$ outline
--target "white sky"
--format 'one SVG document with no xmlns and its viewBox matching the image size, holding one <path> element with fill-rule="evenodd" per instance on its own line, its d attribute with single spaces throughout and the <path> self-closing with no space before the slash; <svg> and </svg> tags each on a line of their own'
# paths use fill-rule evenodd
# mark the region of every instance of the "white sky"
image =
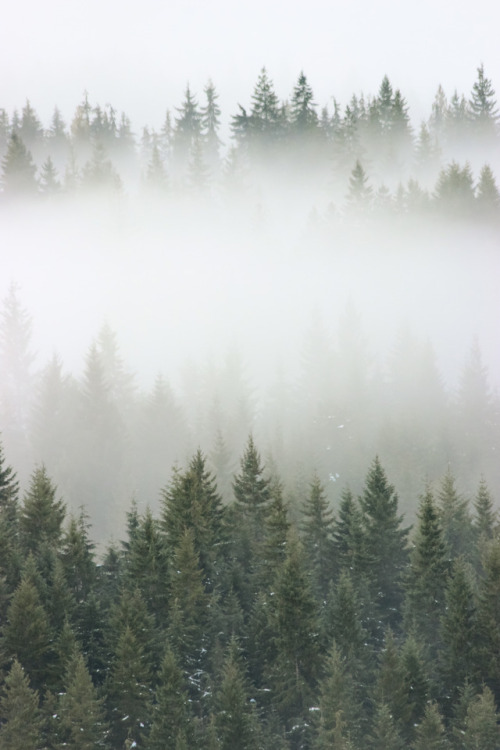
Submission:
<svg viewBox="0 0 500 750">
<path fill-rule="evenodd" d="M 203 87 L 210 76 L 218 89 L 225 123 L 237 111 L 237 102 L 247 105 L 261 66 L 266 65 L 280 98 L 288 97 L 301 69 L 306 73 L 321 107 L 335 96 L 343 105 L 353 92 L 376 93 L 384 73 L 406 95 L 414 121 L 426 117 L 439 82 L 450 96 L 455 88 L 468 95 L 481 62 L 500 93 L 500 2 L 496 0 L 360 0 L 311 0 L 302 4 L 281 0 L 253 0 L 247 3 L 230 0 L 56 0 L 19 0 L 4 2 L 0 26 L 0 67 L 2 74 L 0 105 L 11 113 L 29 98 L 46 127 L 56 103 L 69 121 L 86 88 L 92 104 L 111 104 L 131 117 L 136 133 L 146 124 L 160 128 L 167 108 L 179 106 L 187 81 L 202 100 Z"/>
</svg>

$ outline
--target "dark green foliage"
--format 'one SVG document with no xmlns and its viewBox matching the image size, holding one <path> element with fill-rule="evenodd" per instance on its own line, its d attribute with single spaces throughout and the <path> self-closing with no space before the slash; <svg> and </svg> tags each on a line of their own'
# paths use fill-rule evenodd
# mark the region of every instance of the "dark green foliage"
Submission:
<svg viewBox="0 0 500 750">
<path fill-rule="evenodd" d="M 447 549 L 445 545 L 439 516 L 431 493 L 428 488 L 421 500 L 418 516 L 418 522 L 410 554 L 410 566 L 406 577 L 405 588 L 406 592 L 404 609 L 406 628 L 417 635 L 434 656 L 439 643 L 440 620 L 445 608 L 445 592 L 447 575 L 449 568 Z"/>
<path fill-rule="evenodd" d="M 230 643 L 227 655 L 222 670 L 220 685 L 215 696 L 215 725 L 221 750 L 232 750 L 236 747 L 246 750 L 257 750 L 261 746 L 258 716 L 254 698 L 251 697 L 250 687 L 247 680 L 236 640 L 233 639 Z"/>
<path fill-rule="evenodd" d="M 50 479 L 44 466 L 36 468 L 32 475 L 29 488 L 25 496 L 20 515 L 20 528 L 22 545 L 25 550 L 33 552 L 37 554 L 41 552 L 43 545 L 58 547 L 62 534 L 62 526 L 66 513 L 64 501 L 55 499 L 57 490 Z"/>
<path fill-rule="evenodd" d="M 366 572 L 370 582 L 373 600 L 377 605 L 382 622 L 395 625 L 399 620 L 399 612 L 402 599 L 403 574 L 408 560 L 407 541 L 408 529 L 402 528 L 402 516 L 398 515 L 398 499 L 393 486 L 388 483 L 386 475 L 377 456 L 367 475 L 364 491 L 360 498 L 363 523 L 363 552 L 365 560 Z"/>
<path fill-rule="evenodd" d="M 476 646 L 483 679 L 494 693 L 496 701 L 500 699 L 500 541 L 497 537 L 484 545 L 482 552 L 482 577 L 479 584 L 477 608 L 477 625 L 478 629 Z"/>
<path fill-rule="evenodd" d="M 463 737 L 463 750 L 497 750 L 499 745 L 500 737 L 498 722 L 499 718 L 495 704 L 494 696 L 486 686 L 480 695 L 477 696 L 468 706 Z"/>
<path fill-rule="evenodd" d="M 450 747 L 445 734 L 445 728 L 438 707 L 435 703 L 428 703 L 425 709 L 425 713 L 421 722 L 416 729 L 416 738 L 413 744 L 413 750 L 445 750 Z"/>
<path fill-rule="evenodd" d="M 306 556 L 308 560 L 315 593 L 325 599 L 327 594 L 330 582 L 333 578 L 334 566 L 334 549 L 332 536 L 333 530 L 333 513 L 329 507 L 326 497 L 324 487 L 316 475 L 311 482 L 309 494 L 301 509 L 303 517 L 302 528 L 302 538 Z"/>
<path fill-rule="evenodd" d="M 76 653 L 67 668 L 65 690 L 59 697 L 59 726 L 58 731 L 61 742 L 75 750 L 94 750 L 107 747 L 106 739 L 108 734 L 108 729 L 105 719 L 102 699 L 99 699 L 81 653 Z"/>
<path fill-rule="evenodd" d="M 41 602 L 40 596 L 34 584 L 24 577 L 12 597 L 7 614 L 7 622 L 3 629 L 3 648 L 7 656 L 11 658 L 17 658 L 28 674 L 33 686 L 38 689 L 46 688 L 51 682 L 55 655 L 53 647 L 53 635 L 51 631 L 48 615 Z"/>
<path fill-rule="evenodd" d="M 213 590 L 221 570 L 221 561 L 223 553 L 223 518 L 222 501 L 217 489 L 213 475 L 206 469 L 206 459 L 199 450 L 191 460 L 186 472 L 174 471 L 171 482 L 163 492 L 163 528 L 166 534 L 167 548 L 171 553 L 178 549 L 187 531 L 191 533 L 193 546 L 203 573 L 203 582 L 206 590 Z"/>
<path fill-rule="evenodd" d="M 107 714 L 111 729 L 110 734 L 111 742 L 114 747 L 122 747 L 127 738 L 139 743 L 141 737 L 147 731 L 149 718 L 151 714 L 150 704 L 152 699 L 151 678 L 151 671 L 145 659 L 144 649 L 135 636 L 131 628 L 127 625 L 120 636 L 113 655 L 109 672 L 105 684 Z"/>
<path fill-rule="evenodd" d="M 458 688 L 467 680 L 473 683 L 477 680 L 477 619 L 472 584 L 470 580 L 470 569 L 460 557 L 455 561 L 445 595 L 446 601 L 446 607 L 441 622 L 441 647 L 439 653 L 439 669 L 444 689 L 445 701 L 448 705 L 452 701 L 456 700 Z"/>
<path fill-rule="evenodd" d="M 467 556 L 470 551 L 470 545 L 472 538 L 472 528 L 467 499 L 460 496 L 455 485 L 455 479 L 449 469 L 442 480 L 438 495 L 438 504 L 443 535 L 450 559 L 454 560 L 461 555 Z"/>
<path fill-rule="evenodd" d="M 174 654 L 171 649 L 167 648 L 159 674 L 159 680 L 155 695 L 155 702 L 151 716 L 151 729 L 148 741 L 148 747 L 152 750 L 162 750 L 166 747 L 176 747 L 176 742 L 181 738 L 191 744 L 193 733 L 193 721 L 190 704 L 183 674 Z"/>
<path fill-rule="evenodd" d="M 39 700 L 37 691 L 30 689 L 29 679 L 19 661 L 15 659 L 6 678 L 2 695 L 0 699 L 0 712 L 3 722 L 0 726 L 0 750 L 38 750 L 41 746 L 41 739 L 42 721 L 39 709 Z"/>
<path fill-rule="evenodd" d="M 371 733 L 368 743 L 369 750 L 403 750 L 406 745 L 399 732 L 395 721 L 388 706 L 383 703 L 377 705 Z"/>
</svg>

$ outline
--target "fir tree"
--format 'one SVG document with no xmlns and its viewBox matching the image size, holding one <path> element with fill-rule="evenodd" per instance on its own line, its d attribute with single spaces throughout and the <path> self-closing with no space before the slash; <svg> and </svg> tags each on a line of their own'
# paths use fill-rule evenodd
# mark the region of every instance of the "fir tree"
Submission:
<svg viewBox="0 0 500 750">
<path fill-rule="evenodd" d="M 334 522 L 333 515 L 326 498 L 324 487 L 316 475 L 310 485 L 310 492 L 302 507 L 303 520 L 302 527 L 302 536 L 306 555 L 309 561 L 315 593 L 325 600 L 333 575 L 333 569 L 334 551 L 332 535 Z"/>
<path fill-rule="evenodd" d="M 159 681 L 155 694 L 155 701 L 151 718 L 151 729 L 148 741 L 148 747 L 152 750 L 162 750 L 166 747 L 175 747 L 179 735 L 183 736 L 185 740 L 192 740 L 193 730 L 193 720 L 190 703 L 182 671 L 172 650 L 167 647 L 158 677 Z"/>
<path fill-rule="evenodd" d="M 479 180 L 476 189 L 476 203 L 479 210 L 484 214 L 491 216 L 498 216 L 500 209 L 500 193 L 490 166 L 486 163 L 481 169 Z"/>
<path fill-rule="evenodd" d="M 349 189 L 346 198 L 347 207 L 351 211 L 365 211 L 369 209 L 371 204 L 373 189 L 369 184 L 367 175 L 359 160 L 357 160 L 349 179 Z"/>
<path fill-rule="evenodd" d="M 405 588 L 406 592 L 404 611 L 405 624 L 409 632 L 413 632 L 425 643 L 431 654 L 435 654 L 438 644 L 440 620 L 445 608 L 445 599 L 446 577 L 449 568 L 448 557 L 438 513 L 431 493 L 428 488 L 421 500 L 418 516 L 418 523 L 410 554 L 410 565 L 406 578 Z"/>
<path fill-rule="evenodd" d="M 29 680 L 18 660 L 15 659 L 5 681 L 3 694 L 0 699 L 0 711 L 3 722 L 0 726 L 0 750 L 38 750 L 41 746 L 42 719 L 40 714 L 38 693 L 30 688 Z"/>
<path fill-rule="evenodd" d="M 76 750 L 95 750 L 107 747 L 108 728 L 105 719 L 103 704 L 103 700 L 98 698 L 97 693 L 85 664 L 84 658 L 80 653 L 76 653 L 68 665 L 66 679 L 66 687 L 59 699 L 60 727 L 59 731 L 62 743 Z"/>
<path fill-rule="evenodd" d="M 442 718 L 439 712 L 438 706 L 434 703 L 428 703 L 425 709 L 425 713 L 421 722 L 416 729 L 416 738 L 413 744 L 413 750 L 447 750 L 449 747 Z"/>
<path fill-rule="evenodd" d="M 246 750 L 256 750 L 261 747 L 259 727 L 256 710 L 249 697 L 250 690 L 236 640 L 232 639 L 223 665 L 220 685 L 215 697 L 215 722 L 221 750 L 232 750 L 236 747 Z"/>
<path fill-rule="evenodd" d="M 18 133 L 12 131 L 6 153 L 2 160 L 2 176 L 1 183 L 3 188 L 3 192 L 6 197 L 18 198 L 24 196 L 32 196 L 36 194 L 38 186 L 35 176 L 36 168 L 31 153 L 27 149 L 23 141 Z"/>
<path fill-rule="evenodd" d="M 366 477 L 365 488 L 360 498 L 360 502 L 363 518 L 363 546 L 367 568 L 366 572 L 371 583 L 373 601 L 377 603 L 382 622 L 389 624 L 398 623 L 402 594 L 403 575 L 408 561 L 407 540 L 409 530 L 401 527 L 403 517 L 398 514 L 398 499 L 393 486 L 389 484 L 385 473 L 377 456 Z"/>
<path fill-rule="evenodd" d="M 20 515 L 20 529 L 23 546 L 27 551 L 39 552 L 44 544 L 58 548 L 62 534 L 62 526 L 66 512 L 64 501 L 55 499 L 57 490 L 50 479 L 43 465 L 34 470 L 28 491 L 25 496 Z"/>
<path fill-rule="evenodd" d="M 473 85 L 470 103 L 470 107 L 473 125 L 477 135 L 481 137 L 494 138 L 497 134 L 498 122 L 500 118 L 495 98 L 495 92 L 489 79 L 485 77 L 484 66 L 482 63 L 477 70 L 477 79 Z"/>
<path fill-rule="evenodd" d="M 500 733 L 498 723 L 499 718 L 495 703 L 494 696 L 486 686 L 480 694 L 469 705 L 466 718 L 463 739 L 463 750 L 497 750 L 500 740 Z"/>
<path fill-rule="evenodd" d="M 438 495 L 439 511 L 444 540 L 447 546 L 449 556 L 453 560 L 462 555 L 466 556 L 469 552 L 472 535 L 472 529 L 467 500 L 459 495 L 455 485 L 455 479 L 449 469 L 442 480 Z"/>
</svg>

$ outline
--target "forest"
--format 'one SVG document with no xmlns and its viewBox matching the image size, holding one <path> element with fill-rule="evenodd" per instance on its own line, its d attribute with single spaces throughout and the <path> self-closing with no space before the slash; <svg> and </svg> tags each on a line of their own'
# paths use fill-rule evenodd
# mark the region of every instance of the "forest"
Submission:
<svg viewBox="0 0 500 750">
<path fill-rule="evenodd" d="M 187 85 L 181 105 L 167 110 L 163 127 L 134 133 L 129 117 L 84 96 L 68 125 L 58 108 L 45 128 L 28 100 L 19 112 L 0 111 L 0 242 L 3 270 L 0 292 L 0 750 L 131 750 L 327 750 L 498 750 L 500 697 L 500 421 L 498 333 L 500 117 L 492 83 L 480 64 L 471 93 L 447 95 L 439 85 L 427 119 L 412 123 L 406 98 L 385 76 L 376 95 L 354 94 L 349 102 L 318 106 L 306 75 L 301 72 L 288 100 L 280 101 L 264 68 L 247 103 L 224 123 L 214 83 L 207 82 L 202 105 Z"/>
</svg>

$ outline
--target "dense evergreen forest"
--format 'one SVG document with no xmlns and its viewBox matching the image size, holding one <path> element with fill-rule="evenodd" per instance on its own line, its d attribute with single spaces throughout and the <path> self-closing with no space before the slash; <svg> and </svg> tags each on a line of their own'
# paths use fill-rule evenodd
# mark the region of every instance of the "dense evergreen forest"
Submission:
<svg viewBox="0 0 500 750">
<path fill-rule="evenodd" d="M 369 465 L 358 497 L 346 487 L 333 514 L 321 482 L 315 475 L 292 513 L 279 478 L 265 467 L 253 438 L 249 436 L 232 482 L 232 500 L 225 504 L 203 454 L 198 450 L 186 465 L 175 470 L 162 491 L 159 514 L 130 507 L 124 540 L 109 547 L 98 565 L 85 512 L 70 516 L 44 466 L 36 468 L 21 503 L 14 471 L 0 455 L 0 567 L 1 748 L 180 748 L 371 748 L 379 750 L 448 748 L 492 750 L 498 748 L 500 535 L 497 517 L 486 481 L 480 481 L 472 505 L 458 492 L 454 476 L 448 471 L 435 491 L 423 485 L 415 525 L 409 529 L 398 509 L 398 497 L 378 457 Z"/>
<path fill-rule="evenodd" d="M 319 107 L 307 78 L 301 72 L 288 100 L 280 101 L 265 68 L 245 105 L 224 124 L 214 83 L 208 82 L 201 102 L 188 86 L 180 106 L 167 110 L 163 128 L 135 133 L 128 116 L 83 97 L 68 125 L 57 107 L 47 129 L 28 100 L 20 112 L 0 111 L 0 239 L 4 256 L 20 257 L 21 278 L 8 279 L 0 306 L 0 750 L 122 749 L 291 750 L 496 750 L 500 745 L 500 525 L 496 509 L 500 491 L 500 401 L 482 349 L 483 322 L 495 329 L 493 304 L 499 223 L 500 120 L 494 89 L 481 64 L 469 96 L 438 90 L 426 121 L 413 123 L 405 97 L 385 76 L 377 93 Z M 120 331 L 102 320 L 81 351 L 82 369 L 69 369 L 64 356 L 39 354 L 40 328 L 22 284 L 27 282 L 78 338 L 77 299 L 124 298 Z M 211 356 L 195 349 L 179 369 L 175 343 L 212 316 L 223 318 L 234 316 L 235 344 L 219 341 Z M 128 324 L 147 350 L 166 350 L 167 368 L 148 382 L 122 352 Z M 400 315 L 397 300 L 410 295 L 416 286 L 419 321 L 429 314 L 429 332 L 453 337 L 454 360 Z M 376 336 L 369 307 L 387 306 L 395 327 Z M 284 326 L 266 340 L 272 321 L 264 296 L 283 309 Z M 370 282 L 359 286 L 369 304 L 344 292 L 351 273 Z M 478 325 L 477 338 L 465 336 L 460 306 Z M 348 300 L 336 318 L 324 298 Z M 440 308 L 432 308 L 433 284 L 439 293 Z M 174 306 L 176 286 L 187 304 Z M 244 341 L 253 326 L 257 344 Z"/>
<path fill-rule="evenodd" d="M 280 102 L 267 71 L 262 69 L 247 107 L 241 105 L 225 127 L 226 143 L 221 141 L 221 116 L 217 90 L 210 80 L 205 88 L 203 105 L 187 85 L 183 102 L 167 113 L 160 132 L 146 126 L 139 135 L 133 133 L 130 119 L 109 105 L 92 104 L 86 92 L 68 127 L 56 106 L 49 128 L 44 128 L 28 100 L 20 113 L 0 110 L 0 153 L 2 157 L 2 203 L 17 197 L 87 194 L 96 190 L 114 193 L 126 192 L 179 197 L 182 193 L 221 201 L 237 193 L 258 193 L 264 176 L 282 183 L 294 183 L 295 190 L 321 186 L 327 201 L 326 218 L 330 220 L 337 214 L 345 216 L 360 208 L 364 213 L 376 210 L 399 215 L 430 213 L 475 216 L 485 219 L 498 216 L 499 197 L 491 162 L 498 164 L 498 111 L 493 86 L 481 64 L 469 98 L 455 91 L 449 99 L 440 85 L 427 120 L 412 124 L 405 96 L 385 76 L 376 95 L 355 94 L 343 107 L 336 99 L 319 109 L 305 74 L 300 74 L 289 99 Z"/>
</svg>

